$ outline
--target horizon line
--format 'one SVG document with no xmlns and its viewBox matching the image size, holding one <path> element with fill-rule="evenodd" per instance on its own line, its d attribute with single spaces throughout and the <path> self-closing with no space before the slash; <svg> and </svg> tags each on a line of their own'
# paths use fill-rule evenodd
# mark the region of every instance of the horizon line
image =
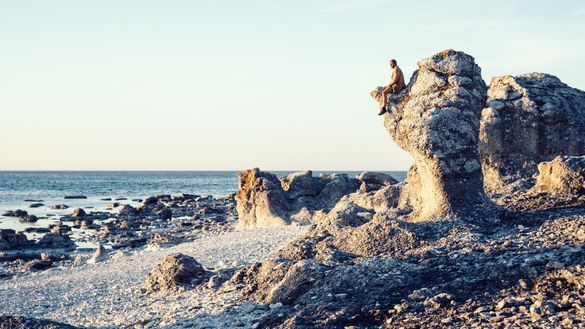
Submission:
<svg viewBox="0 0 585 329">
<path fill-rule="evenodd" d="M 245 169 L 0 169 L 0 173 L 7 172 L 240 172 L 258 167 L 253 167 Z M 315 172 L 346 172 L 385 171 L 408 171 L 408 169 L 330 169 L 260 169 L 261 171 L 268 172 L 274 171 L 275 172 L 294 172 L 307 171 L 309 170 Z"/>
</svg>

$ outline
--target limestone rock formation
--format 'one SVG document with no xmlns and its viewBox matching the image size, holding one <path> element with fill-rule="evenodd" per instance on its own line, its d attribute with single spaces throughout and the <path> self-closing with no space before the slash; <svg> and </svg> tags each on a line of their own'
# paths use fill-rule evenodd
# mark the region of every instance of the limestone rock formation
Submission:
<svg viewBox="0 0 585 329">
<path fill-rule="evenodd" d="M 585 155 L 583 156 L 559 156 L 549 162 L 543 162 L 538 165 L 539 174 L 536 178 L 536 183 L 532 190 L 539 192 L 546 192 L 552 195 L 572 195 L 581 196 L 585 195 Z"/>
<path fill-rule="evenodd" d="M 175 291 L 202 283 L 208 278 L 208 274 L 201 264 L 191 257 L 180 253 L 174 253 L 169 255 L 150 272 L 145 282 L 145 290 L 150 293 L 157 292 Z"/>
<path fill-rule="evenodd" d="M 239 179 L 238 190 L 236 195 L 238 218 L 237 228 L 242 229 L 287 225 L 293 223 L 308 224 L 311 220 L 313 212 L 323 210 L 329 210 L 344 196 L 357 190 L 362 182 L 354 178 L 350 178 L 344 174 L 322 175 L 318 177 L 314 177 L 311 171 L 293 173 L 280 179 L 273 174 L 261 171 L 257 167 L 238 174 Z"/>
<path fill-rule="evenodd" d="M 493 78 L 490 84 L 486 106 L 482 111 L 480 134 L 480 149 L 485 180 L 486 190 L 496 193 L 503 185 L 516 182 L 523 183 L 521 187 L 526 188 L 532 185 L 532 176 L 537 173 L 537 167 L 540 162 L 549 161 L 560 155 L 585 155 L 585 92 L 568 86 L 554 76 L 540 73 L 530 73 L 517 76 L 505 76 Z"/>
<path fill-rule="evenodd" d="M 260 171 L 257 167 L 238 174 L 238 191 L 235 197 L 237 202 L 238 221 L 237 226 L 242 229 L 257 227 L 264 227 L 284 225 L 288 224 L 286 213 L 286 202 L 280 182 L 276 176 L 270 173 Z"/>
<path fill-rule="evenodd" d="M 486 85 L 482 79 L 480 67 L 475 63 L 474 58 L 462 52 L 446 50 L 418 62 L 419 69 L 414 75 L 405 91 L 389 101 L 390 110 L 384 116 L 384 125 L 389 134 L 398 145 L 413 155 L 420 182 L 416 189 L 411 189 L 413 213 L 412 219 L 417 221 L 438 218 L 450 217 L 454 215 L 464 215 L 487 202 L 483 189 L 483 179 L 478 144 L 480 114 L 486 98 Z"/>
</svg>

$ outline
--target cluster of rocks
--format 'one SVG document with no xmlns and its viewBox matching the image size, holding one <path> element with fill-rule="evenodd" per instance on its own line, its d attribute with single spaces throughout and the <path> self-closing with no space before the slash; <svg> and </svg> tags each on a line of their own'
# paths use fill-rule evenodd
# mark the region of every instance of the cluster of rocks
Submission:
<svg viewBox="0 0 585 329">
<path fill-rule="evenodd" d="M 570 88 L 551 76 L 535 74 L 493 80 L 489 88 L 482 81 L 480 68 L 470 55 L 448 49 L 422 60 L 406 89 L 389 99 L 390 109 L 384 118 L 384 126 L 396 143 L 413 155 L 415 162 L 405 182 L 370 183 L 359 179 L 333 202 L 321 195 L 324 182 L 306 172 L 281 178 L 255 169 L 242 173 L 236 199 L 242 227 L 285 225 L 295 222 L 295 215 L 305 206 L 309 212 L 310 229 L 280 250 L 275 257 L 239 268 L 219 287 L 220 291 L 238 291 L 243 298 L 278 309 L 278 316 L 260 317 L 259 326 L 281 328 L 331 327 L 417 327 L 488 326 L 498 323 L 508 326 L 578 327 L 585 325 L 585 283 L 583 279 L 585 259 L 585 215 L 583 193 L 583 160 L 582 91 Z M 522 140 L 535 147 L 522 148 Z M 499 184 L 512 188 L 490 189 Z M 371 95 L 380 100 L 377 88 Z M 495 172 L 500 181 L 493 181 Z"/>
<path fill-rule="evenodd" d="M 12 276 L 23 271 L 44 269 L 67 262 L 76 262 L 76 257 L 70 257 L 76 246 L 75 241 L 88 242 L 98 245 L 97 253 L 86 262 L 99 262 L 107 258 L 106 251 L 98 252 L 106 245 L 116 249 L 141 247 L 147 245 L 158 247 L 168 247 L 183 241 L 190 241 L 202 235 L 213 234 L 232 229 L 237 216 L 233 195 L 223 198 L 205 197 L 189 194 L 180 194 L 175 196 L 167 195 L 153 196 L 145 198 L 140 206 L 136 207 L 129 204 L 114 203 L 110 205 L 113 211 L 92 211 L 81 208 L 74 208 L 70 215 L 60 216 L 58 224 L 51 224 L 47 227 L 27 227 L 25 231 L 39 234 L 40 238 L 30 240 L 24 233 L 8 229 L 0 231 L 0 276 Z M 6 216 L 23 217 L 33 216 L 22 210 L 8 211 Z M 41 259 L 43 252 L 49 252 L 53 261 Z M 60 209 L 67 209 L 67 205 L 60 205 Z"/>
<path fill-rule="evenodd" d="M 75 244 L 68 235 L 66 235 L 59 233 L 48 233 L 38 240 L 29 240 L 25 234 L 21 232 L 17 232 L 12 229 L 0 229 L 0 251 L 17 251 L 25 249 L 65 249 L 70 250 L 74 248 Z"/>
<path fill-rule="evenodd" d="M 330 175 L 322 174 L 318 177 L 314 177 L 311 171 L 296 172 L 280 178 L 270 173 L 254 168 L 238 174 L 239 179 L 238 190 L 236 196 L 238 217 L 237 228 L 246 229 L 294 224 L 309 224 L 333 208 L 342 197 L 357 191 L 362 191 L 373 195 L 376 191 L 380 191 L 376 199 L 381 207 L 385 200 L 384 195 L 391 193 L 395 190 L 392 186 L 398 184 L 397 180 L 390 176 L 382 173 L 365 172 L 352 179 L 346 174 L 334 174 Z"/>
<path fill-rule="evenodd" d="M 18 209 L 19 210 L 12 211 L 8 211 L 2 214 L 2 216 L 11 217 L 17 217 L 21 223 L 34 223 L 38 221 L 38 217 L 34 215 L 30 214 L 26 211 Z"/>
</svg>

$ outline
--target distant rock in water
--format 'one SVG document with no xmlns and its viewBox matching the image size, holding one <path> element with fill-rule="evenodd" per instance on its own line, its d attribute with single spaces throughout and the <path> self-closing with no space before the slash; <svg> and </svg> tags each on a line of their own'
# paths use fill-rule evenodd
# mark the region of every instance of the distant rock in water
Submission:
<svg viewBox="0 0 585 329">
<path fill-rule="evenodd" d="M 585 155 L 585 91 L 569 87 L 554 76 L 540 73 L 530 73 L 517 76 L 505 76 L 493 78 L 489 87 L 486 106 L 482 111 L 480 135 L 480 149 L 485 180 L 486 191 L 495 192 L 504 185 L 523 180 L 528 181 L 520 187 L 529 187 L 532 183 L 532 177 L 536 174 L 539 163 L 552 160 L 559 155 Z"/>
<path fill-rule="evenodd" d="M 64 199 L 87 199 L 87 196 L 83 195 L 68 195 L 64 196 Z"/>
<path fill-rule="evenodd" d="M 85 211 L 81 208 L 75 208 L 73 211 L 71 216 L 75 218 L 83 217 L 87 215 Z"/>
<path fill-rule="evenodd" d="M 384 125 L 389 134 L 398 145 L 413 155 L 415 162 L 415 177 L 411 177 L 407 183 L 409 192 L 409 202 L 413 209 L 412 219 L 417 221 L 438 218 L 450 217 L 454 215 L 465 215 L 488 202 L 483 190 L 483 179 L 478 144 L 480 114 L 486 99 L 486 86 L 481 76 L 481 70 L 472 57 L 462 52 L 451 50 L 446 50 L 418 62 L 419 69 L 415 72 L 406 90 L 389 100 L 390 110 L 384 116 Z M 378 97 L 377 91 L 373 91 L 371 96 Z"/>
</svg>

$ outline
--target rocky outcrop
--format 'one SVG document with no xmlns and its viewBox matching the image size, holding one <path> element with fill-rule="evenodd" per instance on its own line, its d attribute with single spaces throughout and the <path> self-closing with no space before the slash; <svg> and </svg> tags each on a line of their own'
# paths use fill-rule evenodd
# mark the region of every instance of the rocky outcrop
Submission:
<svg viewBox="0 0 585 329">
<path fill-rule="evenodd" d="M 57 233 L 46 233 L 34 246 L 39 248 L 54 249 L 74 249 L 76 245 L 71 239 L 68 235 Z"/>
<path fill-rule="evenodd" d="M 169 255 L 150 272 L 145 282 L 144 286 L 147 292 L 151 293 L 160 292 L 174 292 L 194 286 L 198 285 L 208 279 L 208 274 L 201 264 L 191 257 L 180 253 L 174 253 Z"/>
<path fill-rule="evenodd" d="M 533 183 L 533 177 L 537 172 L 539 163 L 549 161 L 560 155 L 585 155 L 585 92 L 568 86 L 554 76 L 540 73 L 530 73 L 517 76 L 505 76 L 493 78 L 490 84 L 486 106 L 482 111 L 480 134 L 480 148 L 486 190 L 493 193 L 501 189 L 503 185 L 517 183 L 519 188 L 528 189 Z"/>
<path fill-rule="evenodd" d="M 559 156 L 548 162 L 543 162 L 538 165 L 538 170 L 539 174 L 536 178 L 536 183 L 532 190 L 536 192 L 545 192 L 552 195 L 570 195 L 581 196 L 585 195 L 585 155 L 583 156 Z"/>
<path fill-rule="evenodd" d="M 31 247 L 34 243 L 34 241 L 28 240 L 24 233 L 16 233 L 16 231 L 12 229 L 0 229 L 0 251 L 7 250 L 22 248 Z"/>
<path fill-rule="evenodd" d="M 237 204 L 238 219 L 237 228 L 242 229 L 287 225 L 293 223 L 308 224 L 311 220 L 314 211 L 329 210 L 344 196 L 358 190 L 362 181 L 354 178 L 350 178 L 344 174 L 322 175 L 318 177 L 314 177 L 311 171 L 297 172 L 279 179 L 276 175 L 261 171 L 257 167 L 238 174 L 239 180 L 237 193 L 235 197 Z M 391 182 L 386 178 L 386 182 Z"/>
<path fill-rule="evenodd" d="M 410 200 L 414 212 L 411 219 L 416 221 L 465 215 L 488 203 L 483 188 L 483 179 L 478 144 L 480 114 L 485 102 L 487 88 L 481 76 L 481 70 L 472 57 L 462 52 L 446 50 L 418 62 L 419 69 L 415 73 L 406 90 L 396 97 L 390 99 L 390 110 L 384 116 L 384 125 L 389 134 L 398 145 L 413 155 L 418 176 L 416 185 L 410 187 Z"/>
<path fill-rule="evenodd" d="M 286 213 L 287 211 L 287 206 L 283 191 L 280 182 L 276 176 L 270 173 L 260 171 L 257 167 L 238 174 L 238 191 L 235 197 L 237 202 L 238 222 L 237 226 L 244 229 L 248 228 L 276 226 L 285 225 L 289 223 Z"/>
</svg>

